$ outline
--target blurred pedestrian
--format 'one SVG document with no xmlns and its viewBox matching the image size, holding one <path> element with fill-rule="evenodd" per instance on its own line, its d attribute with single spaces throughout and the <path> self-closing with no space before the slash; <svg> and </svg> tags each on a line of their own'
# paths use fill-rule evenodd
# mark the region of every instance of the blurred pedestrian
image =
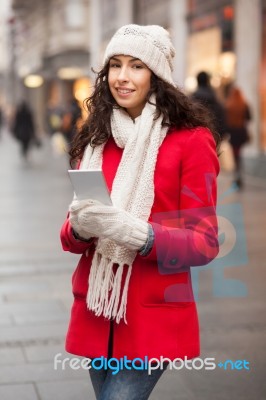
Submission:
<svg viewBox="0 0 266 400">
<path fill-rule="evenodd" d="M 69 215 L 60 231 L 63 250 L 82 254 L 73 278 L 74 302 L 66 342 L 66 351 L 93 359 L 100 357 L 131 360 L 114 375 L 111 366 L 89 370 L 97 400 L 111 399 L 146 400 L 168 364 L 163 362 L 149 374 L 143 363 L 145 357 L 167 357 L 171 360 L 188 357 L 190 359 L 199 355 L 199 332 L 197 312 L 192 289 L 189 266 L 203 265 L 211 261 L 218 253 L 216 213 L 216 177 L 220 168 L 216 152 L 217 136 L 201 106 L 192 102 L 176 87 L 172 77 L 173 60 L 175 52 L 167 31 L 159 26 L 126 25 L 117 31 L 106 48 L 103 67 L 98 73 L 93 94 L 87 99 L 88 117 L 74 141 L 69 153 L 72 167 L 78 164 L 81 169 L 102 169 L 110 191 L 113 206 L 107 206 L 91 199 L 81 201 L 74 199 L 69 208 Z"/>
<path fill-rule="evenodd" d="M 49 100 L 47 108 L 46 113 L 46 119 L 48 132 L 51 136 L 55 133 L 57 132 L 61 132 L 62 126 L 63 109 L 53 100 Z"/>
<path fill-rule="evenodd" d="M 77 100 L 74 98 L 72 98 L 67 106 L 66 110 L 63 115 L 62 122 L 62 132 L 65 137 L 66 141 L 68 144 L 70 146 L 77 130 L 77 126 L 82 116 L 82 111 Z"/>
<path fill-rule="evenodd" d="M 225 101 L 226 119 L 227 131 L 229 135 L 229 140 L 232 146 L 235 163 L 235 183 L 241 188 L 243 185 L 242 167 L 241 156 L 241 150 L 245 144 L 249 142 L 250 138 L 248 130 L 248 123 L 251 119 L 251 114 L 250 107 L 242 92 L 239 87 L 234 85 L 230 85 L 227 96 Z"/>
<path fill-rule="evenodd" d="M 14 136 L 18 141 L 20 145 L 22 157 L 27 160 L 27 158 L 30 147 L 36 139 L 35 134 L 35 129 L 33 115 L 26 101 L 24 99 L 19 105 L 16 110 L 13 122 L 13 128 L 12 128 Z"/>
<path fill-rule="evenodd" d="M 225 111 L 223 105 L 219 100 L 217 96 L 215 91 L 211 85 L 210 80 L 210 75 L 206 71 L 202 71 L 197 74 L 197 85 L 198 85 L 196 90 L 191 97 L 195 100 L 201 103 L 211 112 L 215 125 L 216 129 L 220 135 L 222 139 L 226 134 L 225 115 Z"/>
<path fill-rule="evenodd" d="M 63 133 L 63 123 L 64 113 L 63 108 L 59 106 L 59 105 L 54 99 L 50 99 L 47 108 L 46 112 L 47 130 L 50 135 L 51 139 L 51 144 L 53 153 L 56 157 L 66 155 L 68 151 L 68 143 L 64 134 Z"/>
</svg>

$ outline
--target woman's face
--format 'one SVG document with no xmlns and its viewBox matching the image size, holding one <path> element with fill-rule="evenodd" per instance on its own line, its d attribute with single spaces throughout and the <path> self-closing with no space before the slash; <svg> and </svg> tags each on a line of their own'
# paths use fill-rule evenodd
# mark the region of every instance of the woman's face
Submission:
<svg viewBox="0 0 266 400">
<path fill-rule="evenodd" d="M 114 98 L 118 105 L 126 109 L 129 115 L 134 119 L 140 115 L 146 103 L 146 97 L 150 89 L 151 81 L 151 76 L 152 74 L 150 70 L 143 62 L 136 58 L 130 56 L 116 55 L 110 59 L 109 64 L 108 82 L 110 90 Z"/>
</svg>

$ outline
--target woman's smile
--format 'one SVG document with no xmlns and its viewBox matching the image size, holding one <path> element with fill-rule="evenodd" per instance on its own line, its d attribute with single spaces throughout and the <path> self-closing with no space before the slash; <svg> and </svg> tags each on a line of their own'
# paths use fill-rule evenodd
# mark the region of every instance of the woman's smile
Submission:
<svg viewBox="0 0 266 400">
<path fill-rule="evenodd" d="M 118 88 L 116 89 L 118 94 L 119 95 L 123 97 L 127 96 L 128 95 L 129 95 L 135 91 L 136 90 L 124 88 Z"/>
</svg>

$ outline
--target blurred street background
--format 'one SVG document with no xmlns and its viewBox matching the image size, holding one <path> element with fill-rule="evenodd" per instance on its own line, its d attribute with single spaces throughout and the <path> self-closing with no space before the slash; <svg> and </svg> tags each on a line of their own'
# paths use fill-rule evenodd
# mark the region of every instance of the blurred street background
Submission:
<svg viewBox="0 0 266 400">
<path fill-rule="evenodd" d="M 249 140 L 241 147 L 242 170 L 240 184 L 236 185 L 235 163 L 230 142 L 225 135 L 218 186 L 220 206 L 227 208 L 238 203 L 243 213 L 243 230 L 235 232 L 239 237 L 244 235 L 247 259 L 241 253 L 233 265 L 224 265 L 223 274 L 225 279 L 238 281 L 248 290 L 244 295 L 236 284 L 228 296 L 218 296 L 213 291 L 213 273 L 211 268 L 200 271 L 198 276 L 199 296 L 198 305 L 201 330 L 201 358 L 214 356 L 218 363 L 227 360 L 247 360 L 250 369 L 234 370 L 217 368 L 213 371 L 199 370 L 167 371 L 154 390 L 150 400 L 191 400 L 202 399 L 265 400 L 266 314 L 265 310 L 266 252 L 265 242 L 266 210 L 266 0 L 261 0 L 108 0 L 1 0 L 0 5 L 0 183 L 0 385 L 0 400 L 45 400 L 95 399 L 86 370 L 54 369 L 54 356 L 59 353 L 64 357 L 72 357 L 64 352 L 64 342 L 72 300 L 71 287 L 71 276 L 79 257 L 61 251 L 59 232 L 72 198 L 72 190 L 67 176 L 68 162 L 66 151 L 74 129 L 85 117 L 81 102 L 89 95 L 94 78 L 91 68 L 99 68 L 106 43 L 118 27 L 127 23 L 160 24 L 170 31 L 176 50 L 174 77 L 176 83 L 190 96 L 197 88 L 197 74 L 205 70 L 211 78 L 211 85 L 221 105 L 226 104 L 228 87 L 233 84 L 240 88 L 250 108 L 251 117 L 248 123 Z M 22 140 L 16 123 L 18 111 L 22 112 L 26 127 L 31 127 L 28 141 Z M 225 234 L 227 243 L 233 240 L 228 230 Z"/>
</svg>

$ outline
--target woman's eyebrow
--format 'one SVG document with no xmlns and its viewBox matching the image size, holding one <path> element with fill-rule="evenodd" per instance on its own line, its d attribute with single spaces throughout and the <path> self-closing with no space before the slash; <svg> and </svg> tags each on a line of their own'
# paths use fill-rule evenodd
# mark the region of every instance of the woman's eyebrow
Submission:
<svg viewBox="0 0 266 400">
<path fill-rule="evenodd" d="M 132 58 L 128 61 L 131 62 L 138 61 L 143 62 L 138 58 Z M 118 58 L 117 59 L 114 55 L 114 57 L 112 57 L 111 56 L 110 61 L 113 60 L 120 62 L 122 61 Z"/>
</svg>

